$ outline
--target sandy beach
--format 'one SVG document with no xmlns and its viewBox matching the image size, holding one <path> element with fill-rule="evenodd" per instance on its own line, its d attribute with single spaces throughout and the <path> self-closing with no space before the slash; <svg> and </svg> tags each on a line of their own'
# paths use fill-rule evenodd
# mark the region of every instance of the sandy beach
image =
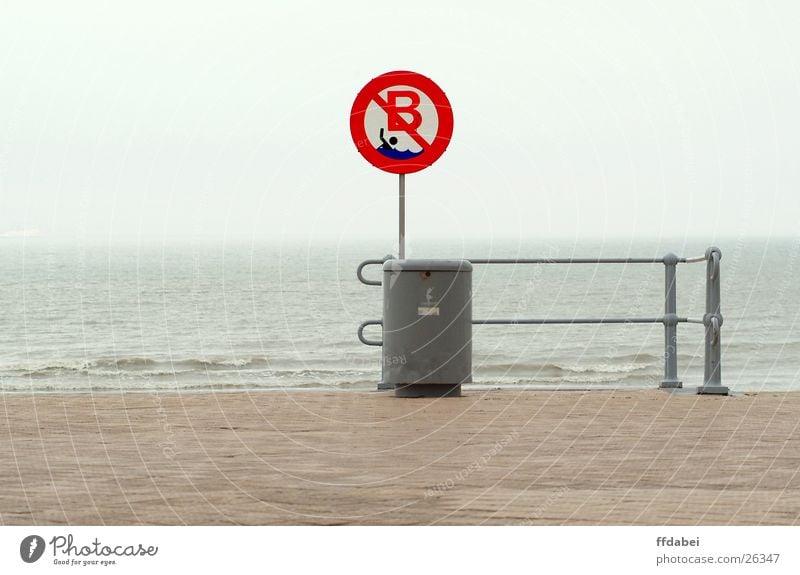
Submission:
<svg viewBox="0 0 800 575">
<path fill-rule="evenodd" d="M 395 399 L 391 393 L 341 392 L 130 393 L 91 395 L 0 395 L 0 522 L 6 524 L 796 524 L 800 523 L 800 393 L 758 393 L 725 398 L 649 391 L 467 391 L 463 397 L 446 399 Z"/>
</svg>

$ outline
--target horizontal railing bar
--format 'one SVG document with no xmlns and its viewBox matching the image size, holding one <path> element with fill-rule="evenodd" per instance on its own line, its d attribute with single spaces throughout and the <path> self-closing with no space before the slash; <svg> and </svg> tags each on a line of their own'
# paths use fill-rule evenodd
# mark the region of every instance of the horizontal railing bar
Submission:
<svg viewBox="0 0 800 575">
<path fill-rule="evenodd" d="M 635 264 L 644 263 L 648 264 L 663 263 L 663 258 L 502 258 L 468 259 L 471 264 L 607 264 Z M 678 258 L 679 263 L 686 262 L 685 258 Z"/>
<path fill-rule="evenodd" d="M 705 255 L 700 256 L 690 257 L 684 259 L 685 263 L 694 263 L 703 262 L 707 259 Z"/>
<path fill-rule="evenodd" d="M 686 323 L 699 324 L 704 325 L 704 321 L 703 319 L 689 318 L 686 321 Z"/>
<path fill-rule="evenodd" d="M 664 257 L 660 258 L 487 258 L 467 259 L 472 264 L 504 264 L 508 265 L 521 264 L 645 264 L 664 263 Z M 358 267 L 356 273 L 359 280 L 366 285 L 377 286 L 383 285 L 380 280 L 369 280 L 363 276 L 363 268 L 369 265 L 383 264 L 386 260 L 392 258 L 388 256 L 382 259 L 372 259 L 363 261 Z M 699 256 L 688 258 L 678 258 L 676 263 L 691 263 L 705 261 L 705 256 Z"/>
<path fill-rule="evenodd" d="M 556 318 L 552 319 L 501 319 L 471 320 L 474 325 L 495 325 L 552 324 L 634 324 L 657 323 L 664 323 L 665 319 L 662 317 L 655 317 L 651 318 L 566 318 L 560 319 Z M 685 323 L 689 320 L 684 317 L 680 317 L 676 319 L 678 323 Z"/>
</svg>

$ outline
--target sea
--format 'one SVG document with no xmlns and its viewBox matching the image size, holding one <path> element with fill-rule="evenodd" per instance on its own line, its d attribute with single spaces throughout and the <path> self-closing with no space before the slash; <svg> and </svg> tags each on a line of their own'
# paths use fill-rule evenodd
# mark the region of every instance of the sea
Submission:
<svg viewBox="0 0 800 575">
<path fill-rule="evenodd" d="M 375 390 L 381 376 L 381 348 L 362 345 L 355 334 L 361 321 L 381 319 L 382 290 L 358 282 L 355 269 L 362 260 L 384 258 L 394 247 L 382 241 L 322 242 L 183 242 L 149 243 L 56 242 L 43 238 L 0 239 L 0 390 L 5 393 L 276 390 L 287 389 Z M 722 249 L 722 380 L 735 392 L 800 390 L 800 238 L 663 239 L 635 240 L 580 240 L 556 239 L 408 242 L 409 258 L 659 257 L 670 251 L 686 257 L 702 255 L 711 243 Z M 475 325 L 473 332 L 473 383 L 464 388 L 641 389 L 657 387 L 663 376 L 664 328 L 659 324 L 618 325 Z M 476 265 L 473 274 L 473 317 L 478 319 L 660 316 L 664 310 L 664 270 L 661 264 L 517 265 Z M 693 324 L 678 325 L 679 375 L 686 389 L 703 383 L 704 327 Z M 705 297 L 705 263 L 678 264 L 678 314 L 702 319 Z M 380 266 L 366 267 L 365 276 L 380 280 Z M 367 337 L 380 338 L 380 327 L 367 329 Z"/>
</svg>

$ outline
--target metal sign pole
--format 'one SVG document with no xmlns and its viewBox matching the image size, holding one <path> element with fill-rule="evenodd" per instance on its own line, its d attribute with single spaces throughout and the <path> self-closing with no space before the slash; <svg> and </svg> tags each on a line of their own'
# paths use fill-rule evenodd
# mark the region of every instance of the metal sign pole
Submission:
<svg viewBox="0 0 800 575">
<path fill-rule="evenodd" d="M 399 174 L 399 259 L 405 259 L 405 174 Z"/>
</svg>

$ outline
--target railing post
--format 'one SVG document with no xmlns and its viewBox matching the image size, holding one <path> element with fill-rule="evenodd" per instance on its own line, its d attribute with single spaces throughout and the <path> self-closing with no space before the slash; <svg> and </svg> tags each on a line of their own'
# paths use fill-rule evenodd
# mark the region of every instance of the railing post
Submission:
<svg viewBox="0 0 800 575">
<path fill-rule="evenodd" d="M 676 270 L 679 257 L 673 253 L 669 253 L 664 256 L 663 261 L 665 268 L 665 303 L 664 324 L 665 340 L 664 363 L 664 377 L 659 388 L 682 388 L 682 382 L 678 379 L 677 350 L 677 326 L 678 322 L 676 288 Z"/>
<path fill-rule="evenodd" d="M 721 251 L 715 247 L 710 247 L 706 252 L 707 267 L 706 274 L 706 310 L 703 320 L 705 327 L 705 343 L 704 382 L 702 386 L 697 388 L 697 394 L 715 394 L 728 395 L 729 389 L 721 384 L 721 328 L 723 321 L 720 309 L 721 305 L 720 290 L 720 269 Z"/>
</svg>

